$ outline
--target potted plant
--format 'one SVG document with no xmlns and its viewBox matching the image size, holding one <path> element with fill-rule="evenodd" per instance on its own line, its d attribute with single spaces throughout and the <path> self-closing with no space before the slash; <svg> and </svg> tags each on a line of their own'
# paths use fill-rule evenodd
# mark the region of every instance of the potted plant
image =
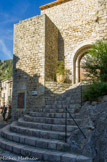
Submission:
<svg viewBox="0 0 107 162">
<path fill-rule="evenodd" d="M 57 65 L 56 74 L 56 81 L 59 83 L 63 83 L 65 80 L 65 74 L 64 61 L 58 61 Z"/>
</svg>

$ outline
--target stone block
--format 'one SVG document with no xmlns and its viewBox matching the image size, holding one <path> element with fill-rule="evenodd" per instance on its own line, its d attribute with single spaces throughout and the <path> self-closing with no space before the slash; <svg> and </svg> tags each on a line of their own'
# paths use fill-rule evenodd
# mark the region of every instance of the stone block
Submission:
<svg viewBox="0 0 107 162">
<path fill-rule="evenodd" d="M 6 149 L 6 144 L 3 142 L 1 142 L 0 145 L 2 149 Z"/>
<path fill-rule="evenodd" d="M 62 118 L 63 116 L 63 114 L 57 113 L 55 114 L 55 118 Z"/>
<path fill-rule="evenodd" d="M 11 140 L 13 139 L 13 136 L 10 134 L 8 134 L 8 139 Z"/>
<path fill-rule="evenodd" d="M 49 118 L 54 118 L 55 114 L 51 113 L 50 115 L 49 113 Z"/>
<path fill-rule="evenodd" d="M 36 124 L 35 125 L 34 123 L 33 128 L 42 129 L 43 127 L 43 125 L 39 123 Z"/>
<path fill-rule="evenodd" d="M 38 131 L 32 131 L 32 136 L 39 137 L 40 137 L 40 132 Z"/>
<path fill-rule="evenodd" d="M 48 132 L 42 131 L 40 133 L 40 138 L 44 138 L 48 139 L 49 135 Z"/>
<path fill-rule="evenodd" d="M 64 151 L 64 144 L 60 143 L 61 144 L 57 143 L 57 150 L 62 151 Z"/>
<path fill-rule="evenodd" d="M 31 137 L 32 138 L 25 138 L 25 144 L 33 146 L 35 146 L 35 139 Z"/>
<path fill-rule="evenodd" d="M 48 142 L 48 149 L 55 150 L 56 150 L 56 143 L 54 143 L 50 142 L 49 144 Z"/>
<path fill-rule="evenodd" d="M 21 150 L 21 155 L 26 156 L 24 157 L 28 157 L 32 155 L 31 152 L 31 151 L 27 146 L 27 150 L 26 147 L 22 147 Z"/>
<path fill-rule="evenodd" d="M 36 147 L 43 148 L 45 148 L 46 150 L 48 143 L 47 145 L 47 141 L 42 141 L 38 140 L 37 142 L 36 140 Z"/>
<path fill-rule="evenodd" d="M 107 102 L 107 95 L 105 95 L 102 100 L 103 102 Z"/>
<path fill-rule="evenodd" d="M 58 134 L 56 133 L 49 133 L 48 135 L 49 139 L 58 139 Z"/>
<path fill-rule="evenodd" d="M 63 126 L 55 125 L 53 127 L 52 125 L 52 130 L 55 131 L 64 131 Z"/>
<path fill-rule="evenodd" d="M 44 152 L 41 153 L 39 150 L 37 151 L 38 150 L 31 152 L 31 157 L 33 157 L 37 159 L 37 161 L 44 159 L 43 158 Z"/>
<path fill-rule="evenodd" d="M 51 130 L 51 125 L 47 124 L 49 125 L 45 125 L 44 123 L 43 128 L 43 129 L 47 130 Z"/>
<path fill-rule="evenodd" d="M 57 155 L 57 153 L 53 155 L 52 153 L 48 153 L 46 152 L 43 157 L 43 160 L 53 162 L 59 162 L 60 161 L 60 157 L 61 156 Z"/>
<path fill-rule="evenodd" d="M 13 141 L 18 142 L 20 141 L 20 137 L 16 135 L 14 135 L 12 139 Z"/>
<path fill-rule="evenodd" d="M 17 154 L 20 154 L 21 152 L 21 148 L 17 147 L 17 145 L 15 146 L 14 144 L 13 148 L 13 152 Z"/>
<path fill-rule="evenodd" d="M 6 148 L 5 149 L 11 152 L 13 151 L 13 147 L 11 145 L 7 144 L 6 143 Z"/>
<path fill-rule="evenodd" d="M 20 137 L 20 143 L 23 144 L 25 143 L 25 138 L 24 137 Z"/>
</svg>

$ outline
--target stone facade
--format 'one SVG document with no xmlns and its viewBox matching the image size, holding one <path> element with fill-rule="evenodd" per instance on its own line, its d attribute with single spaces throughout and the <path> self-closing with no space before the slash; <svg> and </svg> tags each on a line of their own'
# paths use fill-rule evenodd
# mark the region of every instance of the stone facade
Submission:
<svg viewBox="0 0 107 162">
<path fill-rule="evenodd" d="M 1 97 L 0 102 L 0 106 L 3 106 L 5 104 L 7 107 L 10 103 L 11 105 L 12 99 L 12 92 L 13 88 L 12 90 L 13 84 L 13 78 L 9 78 L 11 79 L 6 79 L 1 82 L 0 91 L 0 99 Z"/>
<path fill-rule="evenodd" d="M 49 81 L 50 82 L 45 82 L 45 95 L 44 93 L 45 99 L 45 104 L 47 104 L 47 103 L 52 101 L 62 94 L 63 93 L 69 88 L 70 88 L 71 84 L 67 83 L 60 83 Z"/>
<path fill-rule="evenodd" d="M 74 83 L 79 81 L 78 66 L 78 57 L 84 53 L 85 51 L 85 53 L 92 43 L 99 39 L 103 38 L 107 38 L 107 1 L 105 0 L 70 0 L 64 1 L 60 0 L 58 1 L 54 1 L 57 3 L 51 3 L 48 5 L 40 7 L 41 9 L 41 15 L 45 14 L 49 16 L 49 17 L 52 21 L 57 27 L 59 31 L 59 44 L 58 49 L 59 59 L 64 59 L 65 63 L 65 67 L 71 71 L 72 75 L 72 82 Z"/>
<path fill-rule="evenodd" d="M 107 38 L 107 1 L 105 0 L 98 0 L 98 13 L 97 22 L 99 23 L 98 34 L 99 32 L 99 37 L 100 39 L 105 38 Z"/>
<path fill-rule="evenodd" d="M 32 97 L 32 91 L 39 91 L 40 94 L 44 92 L 44 87 L 40 88 L 41 85 L 38 85 L 38 80 L 42 83 L 40 84 L 44 84 L 44 50 L 45 46 L 44 42 L 45 38 L 45 30 L 44 28 L 45 16 L 36 16 L 38 17 L 31 18 L 27 20 L 22 21 L 14 26 L 14 67 L 13 76 L 14 80 L 13 89 L 13 106 L 14 110 L 13 111 L 17 109 L 18 108 L 17 104 L 18 100 L 18 93 L 24 93 L 24 97 L 26 101 L 26 104 L 24 104 L 24 109 L 27 109 L 31 105 L 32 101 L 36 105 L 35 96 Z M 19 109 L 19 111 L 23 110 L 23 109 Z M 39 63 L 39 67 L 37 66 Z M 41 102 L 43 102 L 42 99 Z"/>
<path fill-rule="evenodd" d="M 55 72 L 57 63 L 58 52 L 57 48 L 58 32 L 57 28 L 56 28 L 46 15 L 40 15 L 42 16 L 37 16 L 20 22 L 14 26 L 14 68 L 13 74 L 14 78 L 13 91 L 13 113 L 15 110 L 17 115 L 17 109 L 19 114 L 26 110 L 28 111 L 29 108 L 38 106 L 42 105 L 45 103 L 43 94 L 45 90 L 44 86 L 45 80 L 51 80 L 52 78 L 52 74 Z M 22 106 L 18 107 L 18 102 L 22 102 Z M 23 101 L 20 99 L 23 98 Z M 53 62 L 53 64 L 50 63 Z"/>
<path fill-rule="evenodd" d="M 46 21 L 45 25 L 46 23 L 45 30 L 45 48 L 46 46 L 45 51 L 45 81 L 53 81 L 54 79 L 54 75 L 57 67 L 58 53 L 58 29 L 56 27 L 48 17 L 46 15 Z"/>
<path fill-rule="evenodd" d="M 57 64 L 57 60 L 64 60 L 65 65 L 65 69 L 69 71 L 69 78 L 72 83 L 76 83 L 80 81 L 81 76 L 80 71 L 81 59 L 87 52 L 90 47 L 95 41 L 103 38 L 107 38 L 107 1 L 105 0 L 59 0 L 40 7 L 41 9 L 41 15 L 30 18 L 20 22 L 14 26 L 14 73 L 13 96 L 13 112 L 17 109 L 19 113 L 30 109 L 32 104 L 32 109 L 45 104 L 45 99 L 44 95 L 47 90 L 51 91 L 49 87 L 46 83 L 46 81 L 53 81 L 56 68 Z M 18 105 L 19 101 L 23 103 Z M 20 99 L 23 98 L 23 101 Z M 23 107 L 23 109 L 19 108 Z"/>
</svg>

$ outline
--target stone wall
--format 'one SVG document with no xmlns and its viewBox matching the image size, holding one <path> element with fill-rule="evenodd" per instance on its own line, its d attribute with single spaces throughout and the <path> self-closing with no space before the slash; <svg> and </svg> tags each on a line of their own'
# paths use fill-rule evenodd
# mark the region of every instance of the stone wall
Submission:
<svg viewBox="0 0 107 162">
<path fill-rule="evenodd" d="M 59 3 L 61 4 L 51 6 L 45 9 L 41 9 L 41 13 L 42 15 L 44 14 L 48 15 L 48 16 L 57 27 L 59 30 L 59 41 L 58 39 L 59 45 L 58 47 L 59 51 L 59 59 L 64 59 L 66 69 L 70 69 L 73 76 L 73 59 L 75 55 L 76 52 L 82 47 L 86 45 L 90 45 L 98 39 L 102 38 L 103 37 L 107 37 L 107 25 L 106 27 L 107 21 L 107 17 L 106 19 L 107 11 L 107 2 L 106 0 L 100 1 L 102 0 L 71 0 L 73 1 L 68 1 L 64 3 Z M 99 17 L 103 17 L 101 19 L 101 21 Z"/>
<path fill-rule="evenodd" d="M 46 15 L 45 30 L 45 47 L 46 45 L 45 52 L 45 79 L 46 81 L 50 81 L 54 80 L 54 76 L 56 71 L 58 56 L 58 29 L 56 27 L 48 17 Z"/>
<path fill-rule="evenodd" d="M 38 106 L 44 105 L 45 103 L 45 95 L 44 97 L 45 89 L 45 80 L 52 80 L 53 78 L 53 73 L 55 73 L 57 64 L 58 50 L 58 42 L 57 44 L 58 36 L 58 31 L 56 27 L 46 15 L 40 15 L 42 16 L 37 16 L 20 22 L 14 26 L 14 59 L 13 86 L 13 112 L 15 115 L 15 111 L 20 114 L 25 113 L 30 110 Z M 20 93 L 24 93 L 24 101 L 25 99 L 24 108 L 22 109 L 21 110 L 18 106 L 18 94 Z M 37 95 L 34 95 L 35 92 L 37 92 Z"/>
<path fill-rule="evenodd" d="M 75 83 L 79 79 L 78 69 L 79 65 L 78 63 L 80 59 L 85 54 L 86 54 L 92 43 L 99 39 L 103 38 L 107 38 L 107 0 L 71 0 L 73 1 L 67 0 L 65 1 L 59 0 L 57 5 L 54 5 L 45 9 L 42 9 L 41 13 L 42 15 L 30 18 L 20 22 L 15 25 L 14 32 L 14 61 L 13 84 L 13 111 L 18 110 L 20 114 L 21 110 L 17 109 L 17 101 L 18 93 L 24 92 L 25 94 L 24 98 L 26 102 L 24 106 L 25 107 L 22 111 L 30 110 L 32 104 L 32 109 L 39 105 L 45 105 L 45 98 L 43 95 L 45 92 L 46 88 L 48 89 L 50 87 L 44 87 L 45 85 L 45 81 L 53 81 L 53 76 L 56 70 L 57 59 L 64 60 L 66 70 L 68 70 L 70 75 L 70 79 Z M 37 91 L 37 96 L 32 96 L 32 92 Z"/>
<path fill-rule="evenodd" d="M 72 84 L 64 83 L 51 82 L 53 81 L 49 82 L 51 81 L 47 82 L 45 82 L 45 104 L 46 104 L 51 101 L 55 100 L 55 98 L 59 96 L 67 90 L 71 85 Z"/>
<path fill-rule="evenodd" d="M 52 82 L 45 82 L 45 92 L 47 92 L 51 91 L 53 93 L 60 94 L 65 92 L 65 91 L 72 85 L 68 83 L 64 83 Z"/>
<path fill-rule="evenodd" d="M 100 39 L 105 38 L 107 39 L 107 1 L 105 0 L 98 0 L 98 12 L 97 21 L 99 24 L 99 32 L 98 30 L 99 34 Z"/>
<path fill-rule="evenodd" d="M 13 102 L 12 106 L 13 108 L 13 112 L 16 111 L 16 116 L 17 114 L 17 110 L 19 114 L 26 110 L 30 109 L 37 106 L 38 105 L 44 104 L 44 100 L 43 96 L 40 100 L 36 96 L 32 96 L 32 91 L 37 91 L 38 95 L 40 95 L 44 93 L 44 85 L 45 63 L 45 27 L 44 29 L 45 23 L 45 17 L 44 15 L 42 16 L 37 16 L 20 22 L 14 26 L 14 63 L 13 82 Z M 24 92 L 25 94 L 25 108 L 23 109 L 18 109 L 17 105 L 18 99 L 17 97 L 19 92 Z"/>
<path fill-rule="evenodd" d="M 93 157 L 93 161 L 96 162 L 106 162 L 107 160 L 107 126 L 106 128 L 107 122 L 107 108 L 106 110 L 107 104 L 107 96 L 103 96 L 105 97 L 99 98 L 101 100 L 97 101 L 93 101 L 92 103 L 88 102 L 85 102 L 82 107 L 80 111 L 80 115 L 82 118 L 83 119 L 88 116 L 87 120 L 82 122 L 81 128 L 82 126 L 86 129 L 83 129 L 85 134 L 86 134 L 87 138 L 87 140 L 84 140 L 81 136 L 79 132 L 78 139 L 79 146 L 82 140 L 82 145 L 80 145 L 84 148 L 80 150 L 82 151 L 82 153 L 86 155 L 90 152 L 91 157 Z M 84 146 L 85 144 L 85 147 L 83 147 Z"/>
</svg>

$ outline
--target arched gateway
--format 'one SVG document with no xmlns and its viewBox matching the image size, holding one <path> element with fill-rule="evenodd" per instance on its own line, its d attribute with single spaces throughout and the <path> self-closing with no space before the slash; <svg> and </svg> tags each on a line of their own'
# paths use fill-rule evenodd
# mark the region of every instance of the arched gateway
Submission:
<svg viewBox="0 0 107 162">
<path fill-rule="evenodd" d="M 72 81 L 73 79 L 73 84 L 80 82 L 80 81 L 85 79 L 85 75 L 86 71 L 82 68 L 82 65 L 84 61 L 85 56 L 88 52 L 88 50 L 91 46 L 91 44 L 86 44 L 88 45 L 85 45 L 81 47 L 77 50 L 76 51 L 74 54 L 73 59 L 73 76 Z"/>
</svg>

